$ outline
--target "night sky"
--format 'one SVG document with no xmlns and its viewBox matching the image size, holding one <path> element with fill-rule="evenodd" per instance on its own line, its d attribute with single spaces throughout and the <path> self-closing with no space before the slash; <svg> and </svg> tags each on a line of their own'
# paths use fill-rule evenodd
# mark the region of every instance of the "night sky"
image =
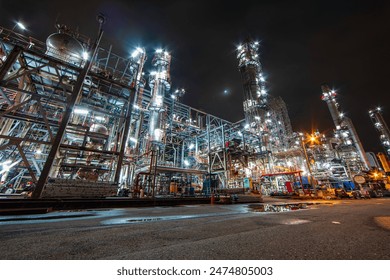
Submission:
<svg viewBox="0 0 390 280">
<path fill-rule="evenodd" d="M 326 103 L 321 100 L 321 83 L 327 83 L 337 91 L 342 111 L 351 118 L 355 125 L 366 151 L 381 151 L 378 135 L 374 128 L 368 115 L 368 109 L 381 104 L 385 120 L 390 124 L 389 82 L 390 52 L 390 2 L 373 0 L 365 1 L 252 1 L 240 0 L 232 4 L 225 1 L 90 1 L 86 0 L 48 1 L 0 1 L 0 26 L 12 28 L 17 20 L 23 21 L 29 30 L 23 32 L 44 41 L 48 35 L 56 31 L 54 27 L 56 20 L 74 28 L 79 28 L 79 32 L 95 39 L 98 28 L 96 15 L 101 12 L 107 16 L 102 46 L 107 48 L 111 43 L 115 52 L 122 56 L 128 56 L 136 46 L 146 47 L 150 61 L 155 49 L 163 47 L 172 53 L 171 77 L 172 89 L 185 88 L 187 93 L 181 102 L 234 122 L 244 118 L 242 106 L 243 92 L 235 54 L 236 47 L 245 39 L 249 37 L 260 41 L 260 57 L 267 80 L 267 88 L 270 95 L 281 96 L 287 104 L 294 131 L 310 132 L 317 129 L 321 132 L 330 134 L 334 128 Z M 147 63 L 146 72 L 152 71 Z"/>
</svg>

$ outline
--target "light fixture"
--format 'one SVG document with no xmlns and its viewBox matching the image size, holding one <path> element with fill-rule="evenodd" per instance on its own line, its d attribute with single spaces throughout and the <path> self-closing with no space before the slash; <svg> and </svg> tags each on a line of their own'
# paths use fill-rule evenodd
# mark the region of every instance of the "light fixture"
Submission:
<svg viewBox="0 0 390 280">
<path fill-rule="evenodd" d="M 84 51 L 82 55 L 82 56 L 84 60 L 88 60 L 89 56 L 89 53 L 85 51 Z"/>
<path fill-rule="evenodd" d="M 143 53 L 144 52 L 142 48 L 138 47 L 132 52 L 131 56 L 134 58 L 138 56 L 138 55 Z"/>
<path fill-rule="evenodd" d="M 25 30 L 26 30 L 26 28 L 23 23 L 19 22 L 17 22 L 15 26 L 16 27 L 17 25 L 20 29 Z"/>
</svg>

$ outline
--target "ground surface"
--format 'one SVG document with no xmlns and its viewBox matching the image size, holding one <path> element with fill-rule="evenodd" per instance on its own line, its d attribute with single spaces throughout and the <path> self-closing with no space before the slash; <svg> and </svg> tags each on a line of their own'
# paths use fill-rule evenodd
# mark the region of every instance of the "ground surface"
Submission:
<svg viewBox="0 0 390 280">
<path fill-rule="evenodd" d="M 138 208 L 80 211 L 53 212 L 48 214 L 23 216 L 0 216 L 0 259 L 167 259 L 347 259 L 390 259 L 390 198 L 381 199 L 328 201 L 293 210 L 266 205 L 284 204 L 290 201 L 265 199 L 265 207 L 260 204 L 208 205 L 199 205 L 170 207 Z M 281 212 L 255 212 L 264 210 Z"/>
</svg>

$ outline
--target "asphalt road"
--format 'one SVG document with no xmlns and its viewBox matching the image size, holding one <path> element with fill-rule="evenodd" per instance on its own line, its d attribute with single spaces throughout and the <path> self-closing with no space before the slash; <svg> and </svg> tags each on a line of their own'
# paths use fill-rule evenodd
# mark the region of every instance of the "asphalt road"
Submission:
<svg viewBox="0 0 390 280">
<path fill-rule="evenodd" d="M 381 199 L 327 201 L 294 210 L 266 206 L 265 212 L 255 212 L 263 209 L 260 204 L 208 205 L 200 205 L 169 207 L 112 209 L 83 211 L 52 212 L 47 214 L 23 216 L 0 216 L 0 260 L 29 259 L 152 259 L 156 260 L 161 259 L 264 259 L 273 260 L 296 259 L 369 260 L 390 259 L 390 197 Z M 278 204 L 288 202 L 280 199 Z M 283 212 L 267 212 L 274 210 Z"/>
</svg>

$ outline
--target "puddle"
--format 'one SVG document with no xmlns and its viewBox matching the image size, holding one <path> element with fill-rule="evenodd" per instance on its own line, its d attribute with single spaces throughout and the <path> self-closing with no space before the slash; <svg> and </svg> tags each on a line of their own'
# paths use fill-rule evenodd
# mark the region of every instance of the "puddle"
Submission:
<svg viewBox="0 0 390 280">
<path fill-rule="evenodd" d="M 135 217 L 130 219 L 126 218 L 116 218 L 102 221 L 101 223 L 104 225 L 114 225 L 121 224 L 142 223 L 152 222 L 163 221 L 170 221 L 188 219 L 202 218 L 214 216 L 216 216 L 219 214 L 198 214 L 194 215 L 179 215 L 165 216 L 143 217 Z"/>
<path fill-rule="evenodd" d="M 152 222 L 156 221 L 163 220 L 163 218 L 138 218 L 136 219 L 131 219 L 126 221 L 129 223 L 145 222 Z"/>
<path fill-rule="evenodd" d="M 269 204 L 253 205 L 249 205 L 248 208 L 253 212 L 287 212 L 301 209 L 305 209 L 307 208 L 307 204 L 301 203 L 299 204 L 291 204 L 281 205 Z"/>
<path fill-rule="evenodd" d="M 0 216 L 0 226 L 4 225 L 17 224 L 33 224 L 40 223 L 59 222 L 75 220 L 91 219 L 112 217 L 117 216 L 123 213 L 123 209 L 105 210 L 84 210 L 52 212 L 44 214 L 25 215 L 19 216 L 21 215 L 4 218 Z"/>
<path fill-rule="evenodd" d="M 93 214 L 78 214 L 74 215 L 70 215 L 64 216 L 65 215 L 53 216 L 46 216 L 30 217 L 32 216 L 20 218 L 15 218 L 1 219 L 0 222 L 20 221 L 24 221 L 43 220 L 52 220 L 68 218 L 76 218 L 85 217 L 96 216 Z"/>
</svg>

